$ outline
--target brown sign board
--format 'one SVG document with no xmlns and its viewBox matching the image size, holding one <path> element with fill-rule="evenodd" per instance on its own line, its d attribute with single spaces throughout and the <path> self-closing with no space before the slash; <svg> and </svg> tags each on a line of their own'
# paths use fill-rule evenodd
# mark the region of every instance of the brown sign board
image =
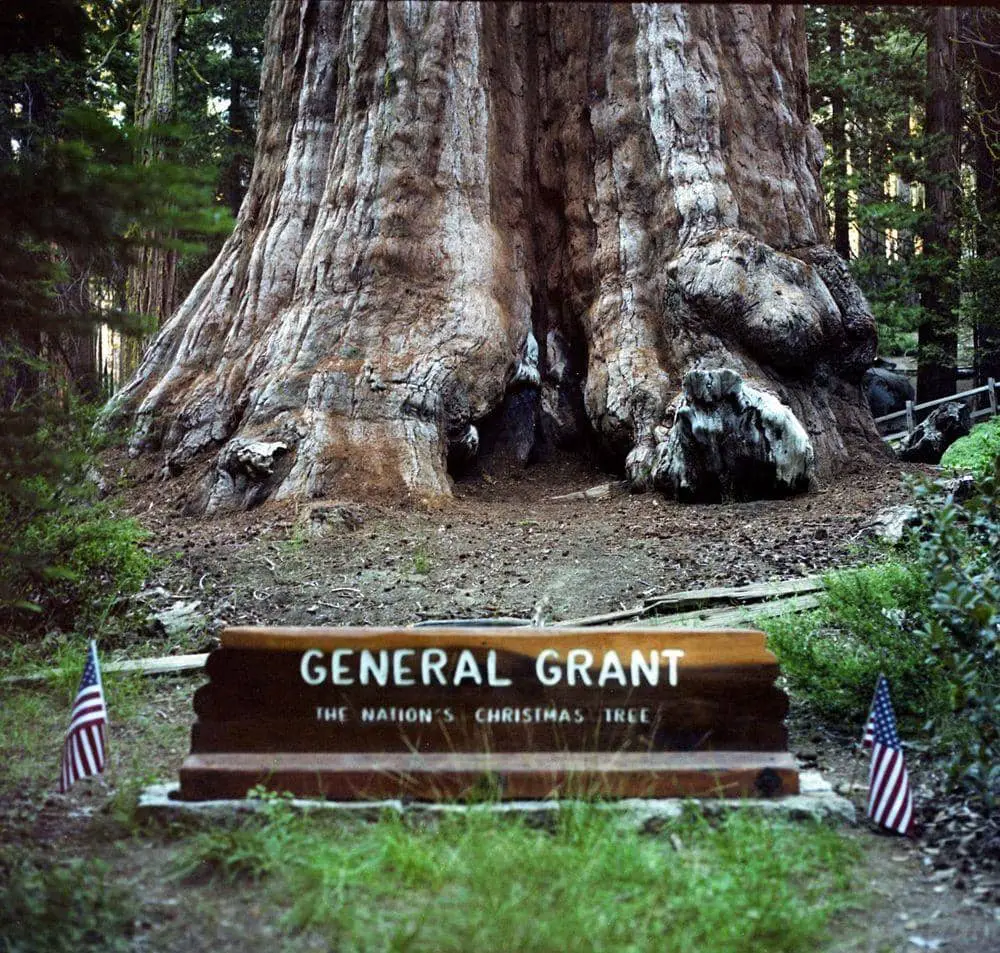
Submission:
<svg viewBox="0 0 1000 953">
<path fill-rule="evenodd" d="M 342 628 L 236 627 L 223 631 L 222 646 L 207 659 L 209 683 L 196 691 L 191 753 L 182 766 L 180 798 L 190 801 L 242 796 L 257 785 L 302 796 L 347 800 L 401 797 L 429 800 L 487 795 L 511 799 L 567 794 L 615 797 L 716 796 L 766 796 L 798 792 L 798 776 L 786 744 L 787 697 L 775 685 L 778 667 L 760 632 L 745 630 L 598 629 Z"/>
</svg>

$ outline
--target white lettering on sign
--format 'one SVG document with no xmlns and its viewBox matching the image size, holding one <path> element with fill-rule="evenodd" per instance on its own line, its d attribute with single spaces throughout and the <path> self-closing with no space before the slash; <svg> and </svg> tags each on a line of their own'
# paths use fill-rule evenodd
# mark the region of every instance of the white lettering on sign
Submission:
<svg viewBox="0 0 1000 953">
<path fill-rule="evenodd" d="M 348 649 L 338 649 L 333 651 L 332 658 L 331 679 L 334 684 L 341 685 L 350 685 L 354 683 L 354 679 L 349 674 L 345 666 L 344 658 L 347 656 L 353 655 L 353 651 Z"/>
<path fill-rule="evenodd" d="M 586 719 L 586 711 L 578 708 L 516 708 L 511 707 L 497 708 L 483 708 L 475 709 L 474 719 L 479 724 L 582 724 Z"/>
<path fill-rule="evenodd" d="M 513 724 L 528 725 L 601 723 L 619 725 L 652 725 L 652 709 L 648 707 L 609 707 L 594 709 L 568 708 L 555 706 L 537 707 L 480 707 L 471 712 L 474 720 L 479 725 L 504 725 Z M 426 707 L 363 707 L 355 713 L 349 706 L 330 707 L 315 706 L 315 721 L 327 723 L 346 723 L 356 720 L 365 723 L 431 724 L 436 720 L 451 725 L 458 719 L 452 707 L 431 709 Z"/>
<path fill-rule="evenodd" d="M 305 652 L 302 657 L 300 667 L 301 677 L 306 684 L 313 685 L 321 684 L 326 678 L 326 668 L 321 665 L 313 664 L 323 657 L 323 653 L 320 650 L 312 649 Z"/>
<path fill-rule="evenodd" d="M 626 680 L 626 670 L 616 650 L 609 650 L 605 653 L 597 678 L 598 686 L 603 687 L 612 680 L 624 687 L 637 687 L 644 682 L 651 686 L 659 686 L 661 669 L 665 667 L 667 672 L 667 683 L 674 688 L 678 683 L 678 663 L 685 653 L 679 649 L 650 650 L 648 656 L 639 650 L 632 650 L 629 670 L 630 680 Z M 539 653 L 536 660 L 536 676 L 541 684 L 552 687 L 564 681 L 570 686 L 592 684 L 590 671 L 594 663 L 593 653 L 583 649 L 573 649 L 567 652 L 565 669 L 559 664 L 560 654 L 555 648 L 546 648 Z"/>
<path fill-rule="evenodd" d="M 359 680 L 362 685 L 368 685 L 372 679 L 378 685 L 383 687 L 387 685 L 389 673 L 389 653 L 381 649 L 377 654 L 378 658 L 376 663 L 374 654 L 369 650 L 365 650 L 360 654 L 359 673 Z"/>
<path fill-rule="evenodd" d="M 439 685 L 447 685 L 447 679 L 443 671 L 448 659 L 447 654 L 443 649 L 433 648 L 425 651 L 422 656 L 421 663 L 421 678 L 424 685 L 432 684 L 431 677 L 433 673 Z"/>
<path fill-rule="evenodd" d="M 434 709 L 410 707 L 406 708 L 387 707 L 379 708 L 361 708 L 360 718 L 361 722 L 394 722 L 408 724 L 420 723 L 425 724 L 433 722 L 435 713 Z"/>
<path fill-rule="evenodd" d="M 301 655 L 300 674 L 305 685 L 318 686 L 327 681 L 334 685 L 420 686 L 473 684 L 479 686 L 510 687 L 513 679 L 499 674 L 497 650 L 487 650 L 484 672 L 472 649 L 462 649 L 452 657 L 444 648 L 361 650 L 339 648 L 332 651 L 327 665 L 324 651 L 310 648 Z M 550 687 L 564 683 L 571 687 L 596 685 L 601 688 L 613 684 L 621 687 L 656 686 L 661 685 L 661 673 L 665 671 L 667 684 L 672 687 L 678 685 L 678 666 L 685 653 L 682 649 L 632 650 L 627 666 L 616 650 L 605 650 L 598 666 L 594 651 L 582 648 L 568 649 L 564 662 L 557 648 L 544 648 L 535 658 L 535 676 L 541 685 Z"/>
<path fill-rule="evenodd" d="M 415 684 L 411 667 L 405 664 L 405 659 L 414 655 L 415 651 L 408 649 L 397 650 L 393 654 L 393 677 L 395 685 L 410 686 Z"/>
</svg>

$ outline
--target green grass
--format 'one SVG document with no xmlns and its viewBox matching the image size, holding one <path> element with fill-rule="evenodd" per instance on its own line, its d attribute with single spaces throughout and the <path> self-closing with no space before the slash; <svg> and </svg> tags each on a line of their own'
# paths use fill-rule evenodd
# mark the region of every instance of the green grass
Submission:
<svg viewBox="0 0 1000 953">
<path fill-rule="evenodd" d="M 58 775 L 58 761 L 61 748 L 60 729 L 64 731 L 70 708 L 63 703 L 58 692 L 36 688 L 26 690 L 16 689 L 3 691 L 3 702 L 0 706 L 0 759 L 4 766 L 0 783 L 0 791 L 48 780 L 54 785 Z"/>
<path fill-rule="evenodd" d="M 597 804 L 566 809 L 552 833 L 478 810 L 415 828 L 395 818 L 351 828 L 293 815 L 279 801 L 266 821 L 203 833 L 190 842 L 175 873 L 190 880 L 262 881 L 290 904 L 282 927 L 324 935 L 332 950 L 461 953 L 514 950 L 520 953 L 692 950 L 708 953 L 810 951 L 824 938 L 832 915 L 853 903 L 849 872 L 858 858 L 851 844 L 830 828 L 735 815 L 715 827 L 700 819 L 688 819 L 653 837 L 625 828 Z"/>
<path fill-rule="evenodd" d="M 413 571 L 418 574 L 424 575 L 430 572 L 432 566 L 431 557 L 426 543 L 421 543 L 415 549 L 412 557 L 413 565 Z"/>
</svg>

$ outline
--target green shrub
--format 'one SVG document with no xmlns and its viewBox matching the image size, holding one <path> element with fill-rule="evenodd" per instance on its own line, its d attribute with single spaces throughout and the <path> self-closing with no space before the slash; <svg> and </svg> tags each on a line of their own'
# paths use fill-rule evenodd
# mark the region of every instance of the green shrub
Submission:
<svg viewBox="0 0 1000 953">
<path fill-rule="evenodd" d="M 972 786 L 989 806 L 995 806 L 1000 796 L 1000 564 L 1000 482 L 995 475 L 981 480 L 977 494 L 961 503 L 949 495 L 943 502 L 930 486 L 919 489 L 917 496 L 922 515 L 918 558 L 933 591 L 929 613 L 919 635 L 928 641 L 932 656 L 948 682 L 951 715 L 963 729 L 956 734 L 948 762 L 952 780 Z"/>
<path fill-rule="evenodd" d="M 36 865 L 27 860 L 0 857 L 0 918 L 0 952 L 5 953 L 77 953 L 81 950 L 128 950 L 134 905 L 125 891 L 108 883 L 108 866 L 99 860 L 76 860 L 50 867 Z"/>
<path fill-rule="evenodd" d="M 878 672 L 887 674 L 896 713 L 909 737 L 929 728 L 945 754 L 952 781 L 973 788 L 990 807 L 1000 799 L 1000 496 L 996 474 L 981 478 L 976 495 L 959 502 L 932 483 L 915 488 L 920 521 L 911 541 L 911 561 L 833 574 L 827 578 L 824 602 L 816 612 L 762 621 L 791 690 L 830 725 L 858 732 L 866 717 Z"/>
<path fill-rule="evenodd" d="M 959 439 L 946 450 L 940 461 L 943 467 L 970 471 L 979 476 L 986 476 L 991 472 L 1000 456 L 1000 417 L 996 417 L 974 427 L 968 435 Z"/>
<path fill-rule="evenodd" d="M 117 518 L 107 503 L 96 500 L 97 488 L 89 475 L 96 447 L 90 442 L 92 412 L 80 410 L 61 418 L 43 415 L 35 431 L 22 442 L 19 456 L 0 477 L 0 523 L 6 531 L 0 537 L 0 621 L 9 629 L 98 627 L 123 597 L 138 591 L 154 563 L 142 545 L 147 536 L 134 520 Z M 56 446 L 55 452 L 35 449 Z"/>
<path fill-rule="evenodd" d="M 858 732 L 866 719 L 878 674 L 883 671 L 889 680 L 896 714 L 911 728 L 924 723 L 929 715 L 947 710 L 947 687 L 935 663 L 928 664 L 930 640 L 921 630 L 930 606 L 931 593 L 924 572 L 916 565 L 889 563 L 831 574 L 824 580 L 826 589 L 819 610 L 804 615 L 779 617 L 761 622 L 791 689 L 805 700 L 815 713 L 837 728 Z"/>
</svg>

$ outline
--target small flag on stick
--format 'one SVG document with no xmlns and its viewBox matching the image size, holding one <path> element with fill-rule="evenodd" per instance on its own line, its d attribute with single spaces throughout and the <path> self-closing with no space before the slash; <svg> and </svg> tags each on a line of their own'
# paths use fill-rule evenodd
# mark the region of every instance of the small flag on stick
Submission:
<svg viewBox="0 0 1000 953">
<path fill-rule="evenodd" d="M 101 773 L 105 768 L 107 711 L 104 699 L 95 642 L 91 640 L 86 663 L 71 714 L 70 724 L 66 734 L 62 755 L 59 789 L 63 794 L 80 778 Z"/>
<path fill-rule="evenodd" d="M 871 744 L 872 754 L 869 775 L 869 792 L 866 814 L 878 825 L 903 835 L 911 835 L 913 828 L 913 800 L 901 744 L 890 699 L 887 679 L 880 673 L 863 740 L 864 745 Z"/>
<path fill-rule="evenodd" d="M 875 704 L 877 696 L 877 690 L 876 695 L 873 699 L 869 715 L 865 725 L 861 742 L 862 749 L 866 750 L 872 747 L 874 739 L 874 720 Z M 876 686 L 881 685 L 883 677 L 881 674 Z"/>
</svg>

